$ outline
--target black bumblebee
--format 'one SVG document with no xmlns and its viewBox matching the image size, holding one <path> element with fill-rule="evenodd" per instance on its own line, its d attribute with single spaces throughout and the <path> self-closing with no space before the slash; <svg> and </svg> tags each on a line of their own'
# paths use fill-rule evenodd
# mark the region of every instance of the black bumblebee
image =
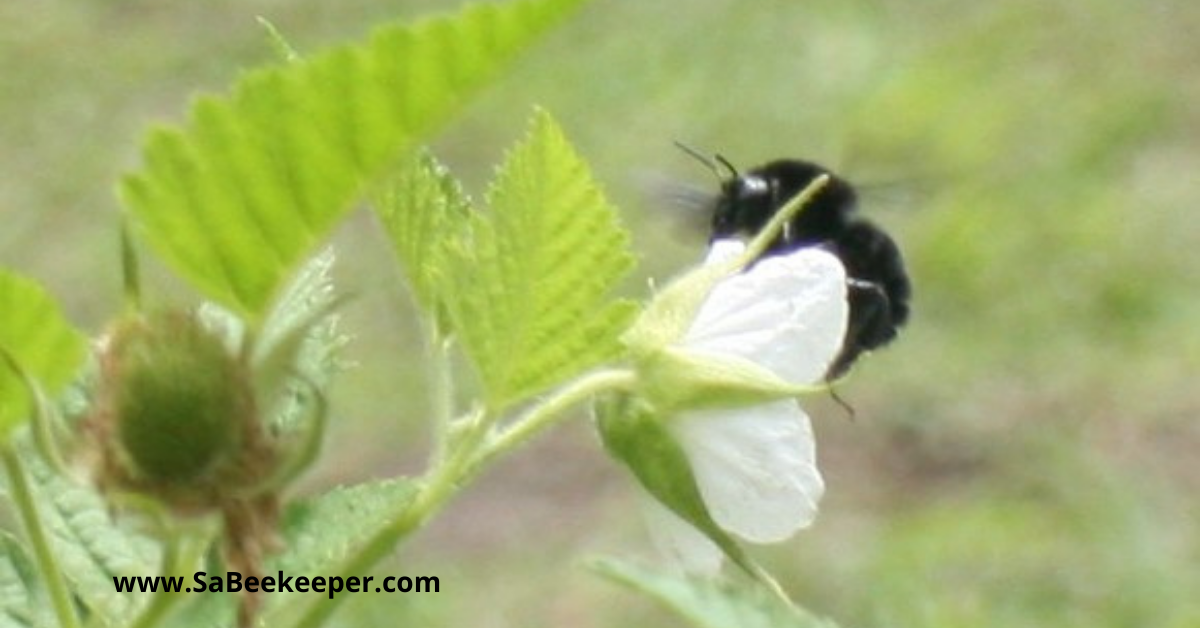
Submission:
<svg viewBox="0 0 1200 628">
<path fill-rule="evenodd" d="M 830 175 L 830 180 L 818 194 L 784 229 L 764 255 L 778 254 L 809 246 L 824 247 L 837 256 L 845 267 L 848 278 L 849 321 L 843 347 L 827 371 L 826 380 L 831 381 L 843 376 L 862 353 L 885 345 L 894 339 L 910 315 L 911 285 L 900 250 L 891 237 L 879 227 L 857 214 L 857 191 L 848 181 L 811 162 L 789 159 L 777 160 L 741 173 L 721 156 L 715 159 L 730 172 L 728 177 L 722 177 L 720 194 L 711 201 L 711 240 L 729 237 L 751 236 L 761 230 L 778 210 L 820 175 Z M 680 147 L 716 171 L 715 163 L 688 147 Z"/>
</svg>

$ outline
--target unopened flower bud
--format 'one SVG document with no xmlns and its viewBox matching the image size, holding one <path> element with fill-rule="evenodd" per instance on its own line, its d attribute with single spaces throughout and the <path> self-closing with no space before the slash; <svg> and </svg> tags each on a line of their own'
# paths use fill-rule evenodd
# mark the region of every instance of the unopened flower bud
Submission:
<svg viewBox="0 0 1200 628">
<path fill-rule="evenodd" d="M 108 445 L 122 474 L 135 485 L 152 489 L 204 484 L 214 481 L 222 466 L 238 456 L 245 431 L 243 423 L 253 420 L 253 399 L 245 370 L 219 339 L 188 313 L 166 312 L 121 323 L 113 332 L 103 358 L 103 382 L 110 441 Z"/>
</svg>

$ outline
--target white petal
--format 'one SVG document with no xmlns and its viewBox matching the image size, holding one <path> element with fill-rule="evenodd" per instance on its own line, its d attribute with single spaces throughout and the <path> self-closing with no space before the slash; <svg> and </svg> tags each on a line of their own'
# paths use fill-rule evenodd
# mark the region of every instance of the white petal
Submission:
<svg viewBox="0 0 1200 628">
<path fill-rule="evenodd" d="M 680 566 L 685 572 L 710 576 L 717 575 L 723 561 L 723 554 L 717 545 L 710 540 L 703 533 L 646 493 L 642 492 L 644 504 L 642 509 L 646 523 L 655 546 L 674 564 Z"/>
<path fill-rule="evenodd" d="M 710 244 L 704 264 L 709 265 L 719 263 L 733 259 L 740 255 L 744 252 L 746 245 L 743 241 L 736 239 L 723 238 L 721 239 L 713 240 Z"/>
<path fill-rule="evenodd" d="M 701 306 L 682 343 L 690 350 L 736 355 L 757 362 L 793 385 L 819 382 L 842 346 L 848 314 L 845 269 L 835 255 L 818 248 L 806 247 L 785 255 L 765 257 L 747 271 L 732 276 L 718 283 Z M 714 248 L 725 240 L 713 242 Z"/>
<path fill-rule="evenodd" d="M 699 488 L 712 517 L 722 528 L 748 541 L 762 543 L 782 541 L 813 522 L 825 487 L 815 461 L 815 444 L 809 419 L 793 400 L 783 400 L 741 408 L 687 412 L 670 421 L 669 426 L 688 456 Z"/>
</svg>

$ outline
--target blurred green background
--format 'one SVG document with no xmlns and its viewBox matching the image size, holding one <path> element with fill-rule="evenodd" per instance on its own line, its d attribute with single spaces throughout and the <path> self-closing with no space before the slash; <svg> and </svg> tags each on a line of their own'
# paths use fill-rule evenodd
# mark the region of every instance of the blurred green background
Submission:
<svg viewBox="0 0 1200 628">
<path fill-rule="evenodd" d="M 839 392 L 857 408 L 854 422 L 826 398 L 810 402 L 829 490 L 817 525 L 787 544 L 759 551 L 802 604 L 849 627 L 1073 626 L 1200 627 L 1200 360 L 1200 6 L 1189 0 L 833 1 L 595 0 L 471 107 L 434 148 L 477 194 L 536 102 L 557 115 L 633 229 L 642 264 L 627 291 L 642 296 L 647 276 L 663 279 L 699 258 L 704 235 L 682 230 L 645 182 L 665 178 L 712 186 L 710 175 L 670 145 L 676 139 L 723 154 L 742 167 L 785 155 L 819 160 L 869 189 L 864 210 L 892 231 L 907 253 L 916 289 L 913 322 L 896 345 L 863 361 Z M 255 15 L 267 16 L 302 52 L 359 37 L 380 21 L 451 8 L 453 3 L 364 0 L 42 0 L 0 3 L 0 261 L 48 283 L 78 324 L 97 331 L 119 305 L 113 182 L 136 163 L 141 131 L 149 122 L 178 120 L 195 91 L 223 89 L 245 68 L 275 58 Z M 361 595 L 338 616 L 346 625 L 579 626 L 678 625 L 651 604 L 590 576 L 575 559 L 589 553 L 652 555 L 637 513 L 633 483 L 605 457 L 582 419 L 507 461 L 471 489 L 383 569 L 391 575 L 439 575 L 440 595 Z M 341 378 L 327 454 L 302 490 L 421 469 L 424 453 L 424 384 L 414 315 L 383 238 L 367 212 L 359 212 L 339 233 L 342 286 L 359 296 L 346 310 L 356 368 Z M 193 298 L 163 269 L 151 269 L 157 297 Z"/>
</svg>

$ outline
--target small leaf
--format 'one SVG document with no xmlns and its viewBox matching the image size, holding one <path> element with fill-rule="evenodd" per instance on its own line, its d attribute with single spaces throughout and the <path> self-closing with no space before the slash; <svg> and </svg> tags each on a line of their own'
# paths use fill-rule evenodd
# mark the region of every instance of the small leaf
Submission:
<svg viewBox="0 0 1200 628">
<path fill-rule="evenodd" d="M 156 574 L 159 561 L 158 543 L 147 537 L 135 534 L 120 526 L 111 518 L 107 503 L 96 491 L 55 474 L 26 450 L 22 452 L 39 505 L 40 514 L 51 538 L 59 565 L 77 595 L 90 612 L 104 619 L 102 623 L 112 625 L 131 616 L 148 596 L 134 593 L 116 593 L 113 584 L 113 576 L 144 576 Z"/>
<path fill-rule="evenodd" d="M 358 550 L 384 528 L 391 524 L 408 508 L 416 490 L 414 483 L 404 478 L 394 478 L 335 490 L 315 498 L 291 504 L 284 515 L 283 530 L 286 546 L 285 552 L 268 563 L 269 569 L 281 570 L 284 574 L 311 575 L 333 574 L 346 558 Z M 282 595 L 271 595 L 271 605 L 277 615 L 286 615 L 298 599 L 308 597 L 312 594 Z M 272 618 L 268 617 L 267 625 L 273 625 Z"/>
<path fill-rule="evenodd" d="M 296 501 L 288 506 L 283 517 L 282 532 L 285 547 L 283 553 L 268 560 L 265 575 L 303 576 L 308 578 L 331 575 L 348 556 L 407 509 L 415 492 L 415 484 L 405 479 L 390 479 L 334 490 L 320 496 Z M 180 612 L 171 625 L 186 628 L 215 628 L 232 625 L 236 611 L 236 596 L 225 594 L 205 594 L 194 604 Z M 297 610 L 297 604 L 312 597 L 313 593 L 296 593 L 276 592 L 267 596 L 268 614 L 262 621 L 264 626 L 285 625 L 294 618 L 288 614 Z"/>
<path fill-rule="evenodd" d="M 279 298 L 268 317 L 255 344 L 253 359 L 258 397 L 270 425 L 290 430 L 298 417 L 304 414 L 302 396 L 287 386 L 298 376 L 304 377 L 308 383 L 323 391 L 335 374 L 344 367 L 338 356 L 350 339 L 340 328 L 338 315 L 333 312 L 340 303 L 336 295 L 331 274 L 336 257 L 332 248 L 328 248 L 308 260 Z M 233 313 L 209 301 L 199 307 L 199 317 L 206 327 L 221 338 L 231 354 L 240 354 L 245 337 L 245 324 Z"/>
<path fill-rule="evenodd" d="M 64 317 L 55 302 L 38 284 L 30 280 L 0 269 L 0 351 L 6 352 L 21 368 L 50 394 L 56 394 L 75 376 L 84 358 L 86 346 L 84 338 Z M 13 428 L 30 417 L 33 401 L 19 375 L 4 361 L 0 359 L 0 440 L 7 440 Z"/>
<path fill-rule="evenodd" d="M 263 403 L 271 403 L 278 399 L 286 384 L 298 376 L 306 378 L 312 385 L 323 389 L 339 367 L 337 355 L 350 339 L 339 330 L 336 310 L 343 300 L 336 295 L 331 274 L 336 257 L 330 247 L 309 260 L 301 269 L 294 280 L 282 294 L 266 321 L 254 349 L 252 361 L 259 398 Z"/>
<path fill-rule="evenodd" d="M 258 324 L 282 283 L 319 241 L 325 238 L 371 181 L 405 149 L 450 119 L 467 95 L 496 77 L 498 70 L 581 0 L 525 0 L 510 3 L 473 5 L 451 16 L 381 29 L 366 43 L 335 48 L 305 59 L 248 73 L 227 96 L 199 98 L 184 127 L 154 129 L 145 142 L 142 170 L 125 177 L 120 193 L 138 231 L 175 270 L 197 286 L 207 296 Z"/>
<path fill-rule="evenodd" d="M 698 628 L 838 628 L 832 621 L 817 617 L 770 594 L 760 587 L 738 587 L 731 583 L 702 578 L 664 574 L 615 560 L 606 559 L 592 563 L 591 567 L 606 578 L 651 597 Z"/>
<path fill-rule="evenodd" d="M 622 395 L 600 400 L 595 407 L 600 434 L 606 450 L 628 467 L 643 487 L 659 502 L 706 536 L 733 562 L 753 575 L 759 571 L 739 545 L 714 522 L 705 505 L 686 455 L 655 413 L 642 403 L 628 396 Z"/>
<path fill-rule="evenodd" d="M 391 522 L 406 509 L 415 492 L 415 485 L 407 479 L 389 479 L 335 490 L 315 498 L 290 504 L 284 516 L 283 533 L 287 547 L 285 552 L 273 561 L 273 566 L 287 573 L 308 574 L 320 574 L 327 573 L 365 540 Z"/>
<path fill-rule="evenodd" d="M 620 226 L 615 209 L 605 200 L 587 168 L 548 114 L 538 111 L 526 139 L 508 156 L 488 194 L 490 212 L 472 214 L 469 230 L 451 248 L 455 271 L 453 288 L 445 293 L 456 333 L 481 376 L 490 408 L 498 409 L 536 393 L 621 353 L 618 335 L 626 328 L 634 310 L 632 303 L 610 300 L 608 295 L 633 264 L 628 233 Z"/>
<path fill-rule="evenodd" d="M 417 302 L 428 314 L 437 317 L 439 331 L 448 332 L 443 314 L 444 296 L 438 291 L 450 287 L 446 257 L 448 243 L 457 238 L 465 227 L 470 211 L 470 203 L 460 185 L 431 154 L 421 151 L 405 162 L 377 196 L 375 204 L 377 212 L 389 235 L 398 259 Z"/>
<path fill-rule="evenodd" d="M 24 545 L 9 533 L 0 530 L 0 628 L 30 628 L 37 626 L 49 625 L 52 616 L 49 612 L 49 602 L 43 594 L 37 570 Z"/>
</svg>

